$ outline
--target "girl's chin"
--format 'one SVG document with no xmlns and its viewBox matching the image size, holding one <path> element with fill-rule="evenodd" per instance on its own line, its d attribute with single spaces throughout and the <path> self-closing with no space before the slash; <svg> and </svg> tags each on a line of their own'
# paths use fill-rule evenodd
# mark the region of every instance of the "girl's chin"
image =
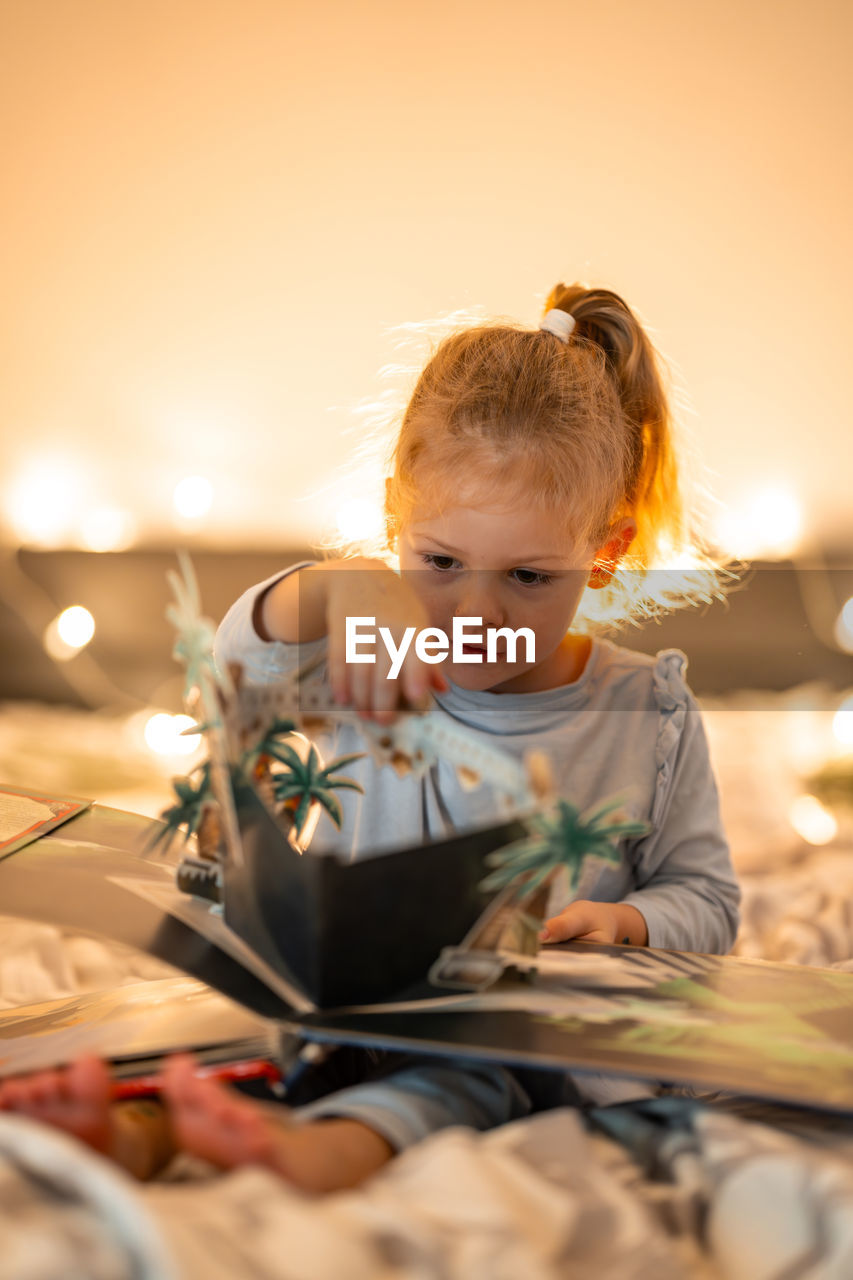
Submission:
<svg viewBox="0 0 853 1280">
<path fill-rule="evenodd" d="M 502 684 L 513 676 L 520 674 L 520 670 L 504 662 L 490 663 L 483 662 L 476 664 L 445 663 L 441 669 L 446 678 L 454 684 L 464 689 L 485 691 Z"/>
</svg>

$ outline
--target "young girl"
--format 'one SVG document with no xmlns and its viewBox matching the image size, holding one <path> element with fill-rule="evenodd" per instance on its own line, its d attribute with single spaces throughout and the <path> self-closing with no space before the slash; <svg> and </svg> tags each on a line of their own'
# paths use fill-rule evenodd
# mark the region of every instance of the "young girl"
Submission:
<svg viewBox="0 0 853 1280">
<path fill-rule="evenodd" d="M 480 325 L 447 337 L 425 367 L 404 415 L 386 491 L 387 544 L 399 557 L 399 574 L 379 558 L 355 557 L 297 566 L 246 592 L 229 611 L 217 635 L 218 662 L 240 661 L 248 682 L 275 682 L 319 652 L 327 659 L 317 678 L 327 678 L 337 700 L 384 724 L 403 706 L 435 701 L 444 714 L 521 758 L 532 749 L 548 752 L 557 790 L 582 809 L 618 793 L 629 815 L 648 822 L 651 834 L 623 845 L 619 864 L 590 863 L 574 900 L 555 890 L 542 940 L 584 939 L 710 952 L 727 952 L 736 933 L 738 891 L 719 817 L 717 795 L 698 709 L 683 680 L 685 659 L 673 650 L 648 658 L 590 634 L 578 622 L 591 614 L 589 588 L 623 614 L 684 601 L 660 566 L 696 551 L 682 504 L 670 416 L 652 345 L 627 305 L 612 291 L 560 285 L 551 293 L 540 328 Z M 497 1067 L 411 1060 L 389 1064 L 374 1078 L 314 1102 L 286 1127 L 256 1106 L 196 1077 L 190 1061 L 170 1063 L 164 1085 L 173 1139 L 225 1166 L 261 1160 L 306 1189 L 323 1190 L 356 1183 L 413 1140 L 451 1123 L 486 1128 L 524 1113 L 531 1105 L 516 1076 Z M 361 857 L 494 822 L 497 799 L 488 785 L 466 791 L 450 765 L 441 762 L 424 777 L 401 777 L 365 757 L 350 771 L 364 786 L 363 796 L 346 793 L 341 831 L 318 833 L 313 846 Z M 67 1126 L 134 1165 L 132 1118 L 105 1120 L 108 1083 L 104 1066 L 90 1060 L 57 1075 L 12 1083 L 0 1091 L 0 1106 L 15 1106 Z M 437 665 L 410 645 L 395 679 L 385 647 L 377 644 L 374 663 L 346 661 L 347 618 L 372 618 L 399 646 L 408 628 L 437 628 L 450 637 L 454 618 L 477 619 L 476 630 L 529 628 L 535 641 L 533 653 L 500 637 L 493 661 L 476 641 Z M 642 1092 L 636 1084 L 583 1076 L 575 1082 L 574 1100 L 612 1101 Z M 325 755 L 349 754 L 365 747 L 357 729 L 344 725 L 320 743 Z M 67 1109 L 82 1104 L 89 1125 L 68 1123 Z"/>
</svg>

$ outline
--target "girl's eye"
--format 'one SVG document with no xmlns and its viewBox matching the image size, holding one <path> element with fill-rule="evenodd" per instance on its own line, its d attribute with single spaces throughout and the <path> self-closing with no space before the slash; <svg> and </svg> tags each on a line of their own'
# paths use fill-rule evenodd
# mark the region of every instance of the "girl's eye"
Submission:
<svg viewBox="0 0 853 1280">
<path fill-rule="evenodd" d="M 535 586 L 546 585 L 552 581 L 551 576 L 543 572 L 520 568 L 512 571 L 514 577 L 516 582 L 523 586 Z"/>
<path fill-rule="evenodd" d="M 457 562 L 453 557 L 446 555 L 427 553 L 422 556 L 423 562 L 430 567 L 441 572 L 446 572 L 454 568 Z"/>
</svg>

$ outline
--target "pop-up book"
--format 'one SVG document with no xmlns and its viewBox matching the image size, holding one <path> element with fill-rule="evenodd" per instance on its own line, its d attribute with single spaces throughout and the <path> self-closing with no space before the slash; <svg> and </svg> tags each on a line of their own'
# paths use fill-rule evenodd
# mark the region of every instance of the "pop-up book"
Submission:
<svg viewBox="0 0 853 1280">
<path fill-rule="evenodd" d="M 306 1046 L 348 1043 L 576 1071 L 597 1071 L 738 1093 L 831 1110 L 853 1112 L 853 974 L 715 956 L 583 943 L 539 947 L 538 932 L 551 880 L 559 871 L 576 887 L 586 857 L 613 858 L 619 837 L 643 834 L 645 827 L 622 820 L 616 798 L 585 814 L 552 794 L 546 761 L 536 758 L 521 763 L 474 737 L 439 711 L 404 711 L 390 727 L 358 722 L 366 746 L 378 763 L 402 772 L 428 769 L 438 758 L 453 761 L 467 786 L 488 779 L 506 801 L 487 829 L 452 834 L 448 839 L 353 862 L 308 849 L 316 821 L 340 822 L 342 795 L 359 788 L 343 771 L 354 757 L 324 763 L 308 738 L 316 723 L 355 718 L 353 710 L 335 705 L 325 683 L 304 669 L 274 688 L 245 685 L 240 671 L 218 672 L 212 657 L 213 625 L 201 616 L 192 570 L 184 561 L 182 578 L 173 574 L 176 653 L 185 666 L 189 704 L 207 741 L 207 759 L 191 776 L 175 781 L 175 799 L 160 823 L 94 805 L 0 862 L 0 910 L 107 935 L 168 961 L 270 1022 L 284 1068 Z"/>
</svg>

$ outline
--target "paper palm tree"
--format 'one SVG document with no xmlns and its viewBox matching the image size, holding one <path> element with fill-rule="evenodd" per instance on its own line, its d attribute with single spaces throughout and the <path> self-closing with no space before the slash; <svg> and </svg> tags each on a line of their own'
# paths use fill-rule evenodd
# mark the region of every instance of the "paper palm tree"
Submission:
<svg viewBox="0 0 853 1280">
<path fill-rule="evenodd" d="M 335 789 L 347 789 L 363 792 L 361 785 L 348 777 L 334 778 L 333 773 L 362 757 L 358 754 L 341 757 L 323 768 L 315 746 L 311 746 L 305 761 L 289 743 L 281 741 L 282 736 L 293 733 L 293 721 L 278 719 L 268 727 L 259 741 L 243 753 L 239 765 L 231 771 L 232 787 L 252 785 L 267 793 L 266 799 L 282 805 L 298 841 L 303 832 L 313 805 L 318 805 L 326 811 L 337 827 L 341 826 L 343 815 L 340 803 L 333 793 Z M 171 838 L 180 827 L 186 827 L 185 840 L 197 833 L 202 856 L 213 856 L 215 849 L 201 848 L 201 840 L 205 815 L 213 810 L 215 798 L 212 786 L 211 766 L 208 760 L 197 769 L 198 781 L 194 784 L 192 775 L 172 780 L 177 802 L 160 814 L 166 827 L 155 836 L 154 845 Z M 284 767 L 274 773 L 268 765 L 272 759 Z"/>
<path fill-rule="evenodd" d="M 293 719 L 280 717 L 273 720 L 260 737 L 253 745 L 245 749 L 240 757 L 239 774 L 242 779 L 249 780 L 270 808 L 274 807 L 273 775 L 271 766 L 273 761 L 281 759 L 279 753 L 281 745 L 280 739 L 297 731 L 297 727 Z"/>
<path fill-rule="evenodd" d="M 649 833 L 649 823 L 627 819 L 619 820 L 616 814 L 623 802 L 620 798 L 612 798 L 584 815 L 574 805 L 563 799 L 557 800 L 555 817 L 537 813 L 528 819 L 532 832 L 531 836 L 489 855 L 488 862 L 497 868 L 482 883 L 482 888 L 488 890 L 500 889 L 516 884 L 523 887 L 525 897 L 531 895 L 562 867 L 568 870 L 571 890 L 577 889 L 586 859 L 592 857 L 615 863 L 621 860 L 616 843 L 621 836 L 639 837 Z"/>
<path fill-rule="evenodd" d="M 169 842 L 174 834 L 183 826 L 185 830 L 184 842 L 199 831 L 206 807 L 210 805 L 213 799 L 209 762 L 205 762 L 198 771 L 199 775 L 197 786 L 193 782 L 193 775 L 172 779 L 172 785 L 178 802 L 164 810 L 160 815 L 166 827 L 157 833 L 152 843 L 153 848 L 162 841 Z"/>
<path fill-rule="evenodd" d="M 336 789 L 348 789 L 363 792 L 361 785 L 348 777 L 333 778 L 332 773 L 363 757 L 359 754 L 340 757 L 324 768 L 316 749 L 312 744 L 304 761 L 288 743 L 278 743 L 273 754 L 275 759 L 285 766 L 283 771 L 272 776 L 274 797 L 292 816 L 295 834 L 297 841 L 305 827 L 312 805 L 317 804 L 325 810 L 339 829 L 343 818 L 340 802 L 332 792 Z"/>
</svg>

